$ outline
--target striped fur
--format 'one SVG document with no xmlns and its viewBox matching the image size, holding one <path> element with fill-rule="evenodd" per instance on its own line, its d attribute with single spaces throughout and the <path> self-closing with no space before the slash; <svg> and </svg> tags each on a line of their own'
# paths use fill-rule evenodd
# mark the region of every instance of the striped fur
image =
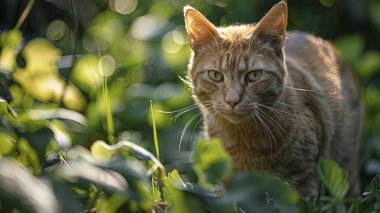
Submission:
<svg viewBox="0 0 380 213">
<path fill-rule="evenodd" d="M 215 28 L 202 14 L 190 7 L 185 7 L 185 20 L 192 50 L 188 71 L 194 99 L 199 106 L 203 116 L 205 134 L 209 137 L 217 137 L 221 139 L 232 158 L 234 172 L 253 170 L 271 173 L 280 177 L 294 187 L 303 196 L 317 196 L 319 189 L 319 181 L 316 174 L 316 162 L 321 156 L 333 159 L 349 172 L 351 185 L 350 196 L 357 196 L 359 192 L 358 165 L 358 143 L 362 127 L 363 109 L 358 90 L 349 69 L 340 59 L 331 44 L 321 39 L 308 34 L 296 32 L 286 33 L 287 11 L 285 3 L 281 2 L 273 7 L 257 25 L 241 25 Z M 253 70 L 262 70 L 261 78 L 254 82 L 246 82 L 247 73 Z M 225 78 L 220 82 L 213 81 L 208 74 L 209 70 L 219 71 Z"/>
</svg>

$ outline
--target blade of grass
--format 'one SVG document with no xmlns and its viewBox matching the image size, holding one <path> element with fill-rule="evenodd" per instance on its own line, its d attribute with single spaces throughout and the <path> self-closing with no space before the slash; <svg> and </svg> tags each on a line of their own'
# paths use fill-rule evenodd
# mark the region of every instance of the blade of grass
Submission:
<svg viewBox="0 0 380 213">
<path fill-rule="evenodd" d="M 157 133 L 157 129 L 156 126 L 152 100 L 150 100 L 150 107 L 152 119 L 153 134 L 154 140 L 155 150 L 157 159 L 160 161 L 159 148 Z M 152 186 L 157 185 L 160 192 L 162 201 L 165 201 L 162 186 L 162 179 L 165 174 L 162 174 L 162 170 L 160 168 L 157 172 L 157 180 L 158 180 L 157 184 L 155 184 L 154 179 L 154 175 L 152 175 Z M 155 198 L 154 187 L 152 188 L 153 192 L 153 198 L 155 201 Z"/>
<path fill-rule="evenodd" d="M 156 155 L 157 159 L 160 160 L 159 151 L 158 139 L 157 135 L 157 131 L 155 122 L 155 118 L 154 113 L 152 100 L 150 100 L 150 107 L 152 119 L 153 131 L 154 142 Z"/>
<path fill-rule="evenodd" d="M 106 111 L 107 131 L 108 135 L 108 139 L 112 145 L 116 143 L 116 140 L 114 134 L 113 118 L 112 116 L 111 109 L 109 101 L 108 90 L 107 76 L 105 75 L 102 57 L 100 50 L 101 49 L 97 49 L 98 55 L 99 61 L 100 59 L 100 64 L 99 68 L 103 76 L 103 94 L 105 105 Z"/>
<path fill-rule="evenodd" d="M 16 24 L 15 29 L 20 29 L 21 26 L 25 20 L 29 13 L 35 2 L 35 0 L 30 0 L 25 8 Z"/>
</svg>

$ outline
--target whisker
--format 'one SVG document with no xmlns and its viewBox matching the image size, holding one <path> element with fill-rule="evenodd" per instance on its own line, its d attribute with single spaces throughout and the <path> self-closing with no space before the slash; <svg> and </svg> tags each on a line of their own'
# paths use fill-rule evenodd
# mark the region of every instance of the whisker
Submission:
<svg viewBox="0 0 380 213">
<path fill-rule="evenodd" d="M 279 101 L 276 101 L 276 103 L 282 104 L 282 105 L 290 107 L 294 109 L 295 109 L 297 108 L 293 106 Z"/>
<path fill-rule="evenodd" d="M 193 105 L 177 110 L 171 111 L 155 110 L 155 112 L 157 112 L 166 114 L 170 114 L 180 112 L 187 109 L 194 107 L 197 107 L 197 104 L 193 104 Z"/>
<path fill-rule="evenodd" d="M 179 151 L 181 151 L 181 146 L 184 135 L 188 127 L 192 122 L 192 121 L 201 115 L 201 112 L 198 113 L 191 118 L 186 124 L 181 134 L 179 145 Z"/>
<path fill-rule="evenodd" d="M 256 103 L 258 105 L 266 108 L 272 110 L 270 111 L 275 111 L 283 113 L 299 118 L 307 120 L 311 120 L 308 118 L 307 118 L 297 115 L 284 111 L 283 111 L 279 109 L 267 106 L 262 104 Z"/>
<path fill-rule="evenodd" d="M 190 108 L 182 111 L 177 114 L 170 119 L 170 122 L 171 120 L 174 124 L 178 118 L 179 117 L 187 112 L 191 111 L 191 110 L 199 108 L 196 106 L 194 106 Z"/>
<path fill-rule="evenodd" d="M 262 111 L 258 109 L 259 111 L 257 112 L 261 113 L 261 114 L 263 118 L 264 121 L 265 117 L 269 123 L 268 126 L 269 129 L 269 125 L 273 126 L 278 133 L 279 133 L 283 140 L 284 142 L 284 139 L 281 132 L 279 131 L 276 125 L 274 125 L 272 121 L 267 118 L 268 117 L 263 114 L 262 115 Z M 274 136 L 275 140 L 274 138 L 275 147 L 275 151 L 276 153 L 278 149 L 277 146 L 277 142 L 278 142 Z M 274 135 L 273 132 L 272 134 Z"/>
<path fill-rule="evenodd" d="M 211 117 L 210 115 L 207 119 L 207 121 L 209 121 L 215 118 L 218 113 L 218 112 L 214 110 L 210 107 L 211 108 L 207 109 L 208 111 L 212 112 Z M 202 120 L 203 119 L 199 119 L 199 121 L 198 121 L 193 129 L 190 140 L 192 141 L 193 139 L 193 135 L 195 131 L 195 130 L 199 124 Z"/>
<path fill-rule="evenodd" d="M 280 135 L 282 139 L 283 140 L 285 145 L 286 157 L 287 157 L 288 150 L 287 149 L 288 143 L 286 142 L 288 141 L 290 146 L 292 143 L 292 141 L 289 136 L 286 132 L 281 126 L 278 122 L 269 115 L 262 110 L 261 110 L 257 108 L 263 115 L 265 117 L 270 120 L 267 120 L 272 124 Z M 286 141 L 284 137 L 284 134 L 287 139 L 287 141 Z"/>
<path fill-rule="evenodd" d="M 175 123 L 178 118 L 179 117 L 185 113 L 198 108 L 198 105 L 196 104 L 194 104 L 188 107 L 185 107 L 185 108 L 173 111 L 170 112 L 157 110 L 157 112 L 169 114 L 178 112 L 177 114 L 173 116 L 170 120 L 171 122 Z M 206 106 L 212 105 L 212 102 L 208 103 L 203 104 Z"/>
<path fill-rule="evenodd" d="M 193 139 L 193 135 L 200 122 L 203 120 L 201 119 L 200 118 L 194 127 L 191 134 L 190 141 L 194 140 Z"/>
<path fill-rule="evenodd" d="M 274 139 L 274 137 L 270 131 L 265 123 L 260 116 L 258 112 L 254 111 L 253 112 L 257 117 L 262 124 L 264 128 L 265 132 L 266 132 L 269 139 L 269 142 L 271 147 L 270 151 L 271 149 L 271 158 L 273 158 L 272 147 L 272 135 Z"/>
<path fill-rule="evenodd" d="M 298 88 L 287 86 L 283 86 L 290 89 L 299 90 L 297 91 L 311 92 L 319 92 L 317 90 L 313 90 L 307 89 Z"/>
</svg>

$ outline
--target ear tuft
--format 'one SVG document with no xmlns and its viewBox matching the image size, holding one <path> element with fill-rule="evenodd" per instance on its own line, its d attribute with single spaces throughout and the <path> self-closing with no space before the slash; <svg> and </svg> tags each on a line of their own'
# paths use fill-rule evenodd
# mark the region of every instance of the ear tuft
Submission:
<svg viewBox="0 0 380 213">
<path fill-rule="evenodd" d="M 189 6 L 185 6 L 184 9 L 184 16 L 186 27 L 189 37 L 191 46 L 194 51 L 199 45 L 203 45 L 214 42 L 217 42 L 220 37 L 218 32 L 215 26 L 211 23 L 199 12 L 195 9 Z"/>
</svg>

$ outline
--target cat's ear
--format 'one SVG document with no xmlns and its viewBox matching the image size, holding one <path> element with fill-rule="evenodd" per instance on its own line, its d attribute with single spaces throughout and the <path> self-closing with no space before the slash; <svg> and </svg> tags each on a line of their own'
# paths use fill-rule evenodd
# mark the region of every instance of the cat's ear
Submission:
<svg viewBox="0 0 380 213">
<path fill-rule="evenodd" d="M 191 48 L 195 50 L 200 46 L 209 44 L 214 42 L 218 42 L 220 38 L 218 31 L 215 26 L 211 23 L 199 12 L 193 8 L 189 6 L 185 6 L 187 7 L 184 7 L 184 17 L 187 31 L 189 36 Z"/>
<path fill-rule="evenodd" d="M 261 20 L 256 26 L 255 30 L 254 30 L 252 35 L 252 39 L 262 39 L 270 41 L 274 48 L 278 48 L 280 49 L 284 46 L 285 42 L 285 36 L 287 21 L 287 7 L 285 2 L 280 2 L 271 8 L 271 9 Z"/>
</svg>

